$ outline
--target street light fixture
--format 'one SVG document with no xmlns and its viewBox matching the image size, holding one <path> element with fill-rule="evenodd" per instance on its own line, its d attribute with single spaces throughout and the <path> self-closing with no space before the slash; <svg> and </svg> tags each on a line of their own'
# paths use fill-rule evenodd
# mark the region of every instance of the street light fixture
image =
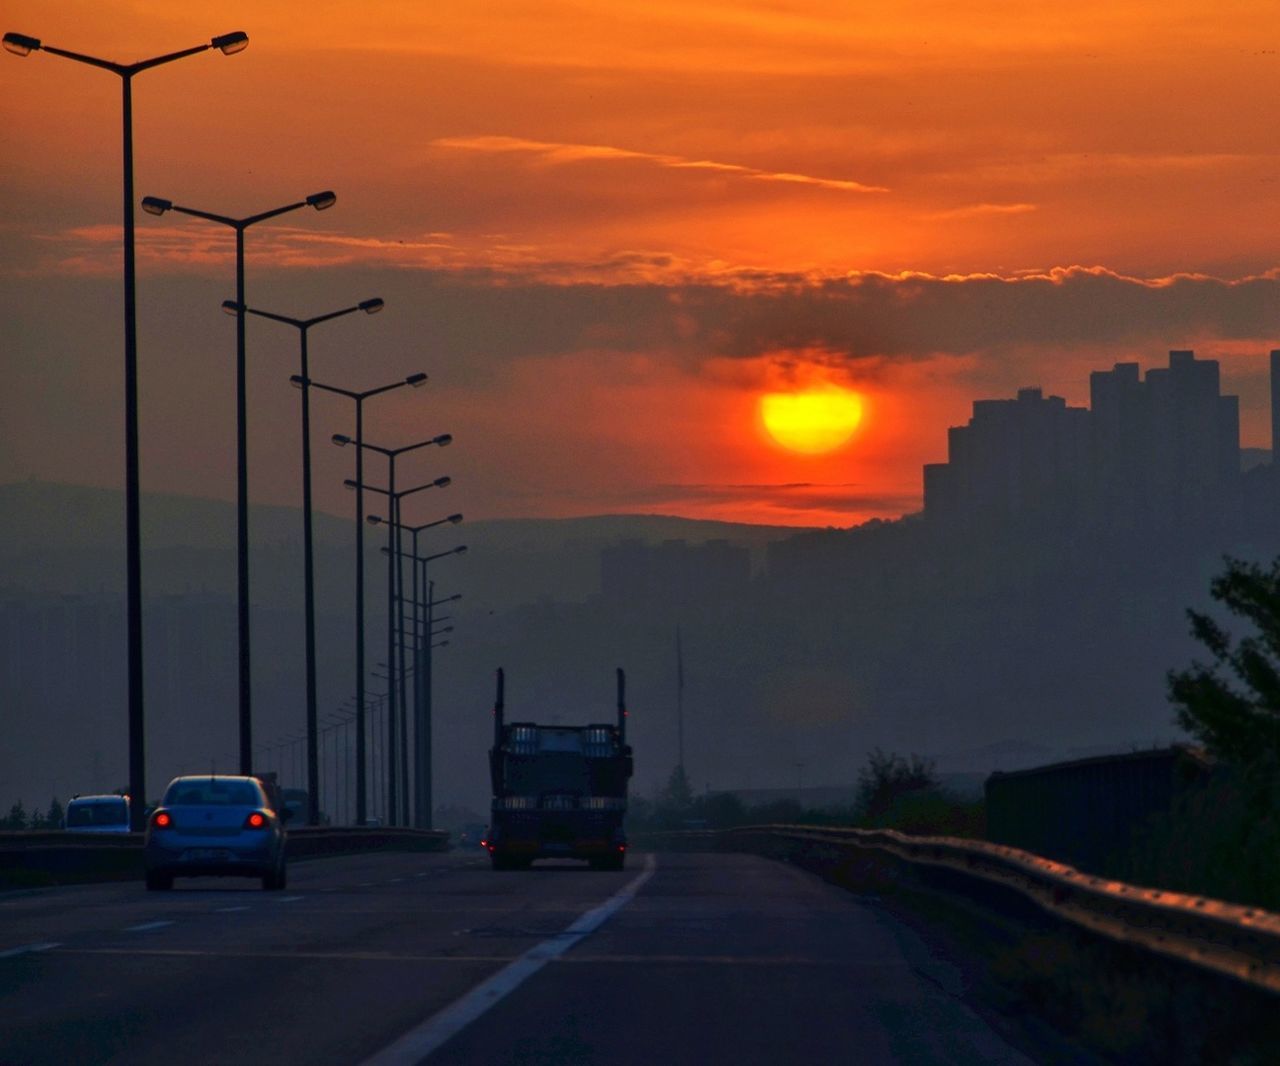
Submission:
<svg viewBox="0 0 1280 1066">
<path fill-rule="evenodd" d="M 364 530 L 363 491 L 359 486 L 363 479 L 363 402 L 374 396 L 406 386 L 418 388 L 428 381 L 426 373 L 417 372 L 395 382 L 362 392 L 352 391 L 296 375 L 290 381 L 299 388 L 313 387 L 350 399 L 355 402 L 356 432 L 355 439 L 341 435 L 333 435 L 334 444 L 356 444 L 356 623 L 356 676 L 357 719 L 356 790 L 357 824 L 365 824 L 367 813 L 365 709 L 364 571 L 363 540 Z"/>
<path fill-rule="evenodd" d="M 311 327 L 360 311 L 373 315 L 384 308 L 382 298 L 370 298 L 352 306 L 307 319 L 300 319 L 248 307 L 229 299 L 222 304 L 223 310 L 236 315 L 250 314 L 292 326 L 298 331 L 300 340 L 300 372 L 290 380 L 298 382 L 301 394 L 304 538 L 304 612 L 305 646 L 308 803 L 307 824 L 317 826 L 319 818 L 319 747 L 316 722 L 317 708 L 312 492 L 310 435 L 308 338 Z"/>
<path fill-rule="evenodd" d="M 413 648 L 414 668 L 402 671 L 401 692 L 401 733 L 404 738 L 404 745 L 401 751 L 402 771 L 406 792 L 402 799 L 408 802 L 408 738 L 406 725 L 407 705 L 403 692 L 403 675 L 410 673 L 414 676 L 414 762 L 415 770 L 414 805 L 414 823 L 417 828 L 430 828 L 430 814 L 424 814 L 422 796 L 430 796 L 430 697 L 423 687 L 429 680 L 429 669 L 422 669 L 420 657 L 422 642 L 419 635 L 418 565 L 422 563 L 424 576 L 426 561 L 453 554 L 464 554 L 467 549 L 463 546 L 423 559 L 418 556 L 417 539 L 421 532 L 447 523 L 455 525 L 463 521 L 463 514 L 457 513 L 441 519 L 415 526 L 393 523 L 372 514 L 366 519 L 372 524 L 394 525 L 397 531 L 407 531 L 413 535 L 413 546 L 410 553 L 399 552 L 400 556 L 408 555 L 412 563 L 411 597 L 406 605 L 402 588 L 399 595 L 399 608 L 396 613 L 397 641 L 401 662 L 406 658 L 406 646 Z M 404 610 L 409 605 L 412 619 L 412 644 L 407 644 L 405 636 Z M 384 547 L 380 550 L 390 558 L 392 549 Z M 424 589 L 423 604 L 427 600 Z"/>
<path fill-rule="evenodd" d="M 148 196 L 143 199 L 142 206 L 146 212 L 159 216 L 170 210 L 230 227 L 235 231 L 236 298 L 231 311 L 237 318 L 236 403 L 237 447 L 237 523 L 239 671 L 240 774 L 252 773 L 251 643 L 250 633 L 247 438 L 247 399 L 246 378 L 244 234 L 250 226 L 307 206 L 321 211 L 333 206 L 337 195 L 327 190 L 308 196 L 304 199 L 242 218 L 237 218 L 178 205 L 167 199 Z"/>
<path fill-rule="evenodd" d="M 120 76 L 122 87 L 123 240 L 126 558 L 129 791 L 134 800 L 130 807 L 131 830 L 142 831 L 145 827 L 146 803 L 142 633 L 141 542 L 139 469 L 136 292 L 132 110 L 132 78 L 140 72 L 214 48 L 229 56 L 246 48 L 249 37 L 241 30 L 214 37 L 209 43 L 128 64 L 122 64 L 44 44 L 39 38 L 13 32 L 3 34 L 2 47 L 21 58 L 39 51 L 103 69 Z"/>
<path fill-rule="evenodd" d="M 383 455 L 388 459 L 389 481 L 386 493 L 393 502 L 392 512 L 393 522 L 398 516 L 396 504 L 395 475 L 396 459 L 403 454 L 432 445 L 444 447 L 452 442 L 451 434 L 442 434 L 397 448 L 388 448 L 336 433 L 331 440 L 340 447 L 355 443 L 358 454 L 367 449 Z M 397 628 L 395 622 L 395 602 L 402 584 L 402 573 L 394 554 L 389 560 L 387 597 L 388 653 L 389 671 L 395 676 Z M 388 757 L 392 766 L 388 776 L 388 801 L 393 823 L 397 809 L 396 796 L 396 728 L 395 684 L 392 683 L 393 694 L 388 713 Z M 388 547 L 398 553 L 399 547 L 396 529 L 392 526 L 388 531 Z M 399 687 L 401 705 L 400 726 L 403 737 L 404 723 L 404 680 L 401 676 Z M 407 789 L 407 749 L 400 756 Z M 356 478 L 358 496 L 366 486 L 359 469 Z"/>
<path fill-rule="evenodd" d="M 434 583 L 427 580 L 427 565 L 432 561 L 452 555 L 463 555 L 469 550 L 465 545 L 424 557 L 416 555 L 416 535 L 424 529 L 448 522 L 455 524 L 462 521 L 462 514 L 456 514 L 418 527 L 402 527 L 414 532 L 413 579 L 415 588 L 412 607 L 414 629 L 415 725 L 415 765 L 417 772 L 414 791 L 414 821 L 417 828 L 430 829 L 432 821 L 431 664 L 429 649 L 429 636 L 422 640 L 418 638 L 419 606 L 417 598 L 418 566 L 421 565 L 422 601 L 426 614 L 424 633 L 430 634 L 434 623 L 431 611 L 438 604 L 461 599 L 459 593 L 445 600 L 433 600 Z M 403 602 L 399 614 L 401 658 L 404 659 Z M 392 550 L 385 547 L 381 550 L 391 558 Z M 407 766 L 404 773 L 407 782 Z"/>
</svg>

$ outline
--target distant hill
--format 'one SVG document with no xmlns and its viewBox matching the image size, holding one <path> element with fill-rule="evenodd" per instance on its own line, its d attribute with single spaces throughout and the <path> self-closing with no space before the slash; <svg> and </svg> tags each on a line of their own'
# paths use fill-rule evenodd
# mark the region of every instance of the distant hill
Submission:
<svg viewBox="0 0 1280 1066">
<path fill-rule="evenodd" d="M 680 538 L 693 543 L 722 538 L 751 549 L 758 567 L 766 544 L 806 530 L 650 515 L 607 515 L 560 519 L 496 519 L 445 526 L 424 536 L 421 551 L 432 553 L 465 543 L 468 556 L 435 564 L 450 592 L 464 590 L 474 606 L 497 609 L 548 598 L 561 601 L 582 600 L 599 590 L 599 549 L 629 539 L 653 543 Z M 124 540 L 124 494 L 117 490 L 34 481 L 0 485 L 0 587 L 68 593 L 122 587 Z M 141 504 L 145 583 L 149 595 L 202 589 L 231 596 L 234 586 L 235 507 L 229 502 L 175 494 L 143 493 Z M 250 509 L 254 601 L 300 600 L 301 512 L 294 506 L 252 505 Z M 317 512 L 315 519 L 318 594 L 323 608 L 326 595 L 344 611 L 354 539 L 354 520 Z M 386 534 L 381 528 L 366 534 L 365 545 L 371 575 L 386 565 L 380 553 Z"/>
</svg>

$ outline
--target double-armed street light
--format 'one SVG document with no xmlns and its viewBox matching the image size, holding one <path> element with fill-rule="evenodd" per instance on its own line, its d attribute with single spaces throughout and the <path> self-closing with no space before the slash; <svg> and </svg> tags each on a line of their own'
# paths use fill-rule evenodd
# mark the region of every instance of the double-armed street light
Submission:
<svg viewBox="0 0 1280 1066">
<path fill-rule="evenodd" d="M 141 544 L 139 463 L 135 243 L 132 114 L 132 78 L 140 72 L 215 48 L 227 56 L 247 48 L 249 37 L 241 30 L 214 37 L 207 43 L 126 65 L 44 44 L 41 39 L 14 32 L 5 33 L 1 42 L 6 51 L 24 57 L 39 51 L 109 71 L 121 78 L 122 92 L 124 373 L 127 641 L 129 780 L 131 830 L 142 831 L 145 827 L 146 803 L 142 633 Z"/>
<path fill-rule="evenodd" d="M 439 634 L 433 631 L 435 620 L 433 614 L 434 606 L 462 599 L 461 594 L 434 600 L 434 583 L 427 580 L 429 562 L 448 556 L 466 554 L 467 548 L 464 544 L 446 551 L 422 557 L 416 555 L 416 532 L 446 522 L 455 523 L 462 521 L 462 514 L 458 514 L 416 528 L 413 561 L 414 593 L 412 603 L 414 626 L 414 649 L 415 707 L 414 760 L 416 771 L 414 794 L 414 823 L 417 828 L 428 829 L 432 828 L 432 683 L 431 638 Z M 423 637 L 419 640 L 418 625 L 422 611 L 425 611 Z M 418 603 L 418 567 L 421 566 L 422 600 Z M 401 641 L 401 662 L 404 658 L 403 635 Z M 389 554 L 390 550 L 384 547 L 383 552 Z"/>
<path fill-rule="evenodd" d="M 237 218 L 178 205 L 167 199 L 149 196 L 142 199 L 142 208 L 149 214 L 161 216 L 170 210 L 230 227 L 236 232 L 236 296 L 233 312 L 237 320 L 236 397 L 237 443 L 237 520 L 239 681 L 240 774 L 252 773 L 252 730 L 248 510 L 246 349 L 245 343 L 244 234 L 253 225 L 307 206 L 319 211 L 333 207 L 337 195 L 327 190 L 288 204 L 242 218 Z"/>
<path fill-rule="evenodd" d="M 412 533 L 413 545 L 411 553 L 400 552 L 396 559 L 397 575 L 397 600 L 399 607 L 396 613 L 397 646 L 401 668 L 399 675 L 399 693 L 400 707 L 399 728 L 402 741 L 400 751 L 401 777 L 404 787 L 401 803 L 408 821 L 409 791 L 408 766 L 409 762 L 408 705 L 406 694 L 406 674 L 412 672 L 414 677 L 414 707 L 413 718 L 415 739 L 421 735 L 422 713 L 421 690 L 421 672 L 417 670 L 416 651 L 414 671 L 404 669 L 406 641 L 404 614 L 406 603 L 399 566 L 400 560 L 407 554 L 412 561 L 411 582 L 411 594 L 407 602 L 413 604 L 413 645 L 416 649 L 418 637 L 417 616 L 418 560 L 418 535 L 424 531 L 445 524 L 457 524 L 463 521 L 463 514 L 457 513 L 438 520 L 414 526 L 391 522 L 371 514 L 368 519 L 370 524 L 394 524 L 397 536 L 401 532 Z M 399 514 L 401 497 L 418 490 L 410 489 L 392 495 L 388 492 L 391 514 Z M 420 744 L 415 740 L 415 766 L 419 766 L 418 757 Z M 450 483 L 450 478 L 444 477 L 430 484 Z M 381 551 L 391 559 L 391 549 L 385 546 Z M 385 491 L 368 485 L 373 491 Z"/>
<path fill-rule="evenodd" d="M 434 648 L 449 645 L 448 640 L 432 644 L 433 637 L 453 631 L 453 625 L 435 631 L 434 608 L 439 605 L 461 600 L 461 593 L 436 600 L 434 592 L 434 582 L 427 579 L 427 564 L 435 559 L 458 553 L 457 549 L 425 557 L 421 562 L 423 589 L 423 605 L 425 610 L 423 646 L 417 652 L 421 666 L 421 709 L 422 733 L 418 755 L 424 768 L 420 776 L 421 786 L 417 801 L 418 826 L 424 829 L 433 829 L 433 747 L 432 742 L 433 720 L 433 665 L 432 652 Z"/>
<path fill-rule="evenodd" d="M 364 569 L 363 548 L 363 490 L 356 488 L 356 579 L 355 586 L 356 614 L 356 663 L 357 736 L 356 741 L 356 820 L 359 825 L 365 824 L 367 813 L 365 711 Z M 363 481 L 363 403 L 369 398 L 406 386 L 417 388 L 426 383 L 426 373 L 417 372 L 395 382 L 372 389 L 358 392 L 323 383 L 300 375 L 291 377 L 292 383 L 305 390 L 312 387 L 347 398 L 355 402 L 356 424 L 356 483 Z M 352 438 L 334 436 L 335 443 L 353 443 Z"/>
<path fill-rule="evenodd" d="M 418 533 L 447 523 L 456 525 L 464 519 L 461 513 L 417 526 L 410 526 L 370 516 L 369 521 L 373 524 L 383 523 L 395 529 L 397 542 L 395 552 L 389 546 L 382 549 L 399 572 L 401 559 L 407 555 L 412 560 L 411 594 L 407 602 L 403 592 L 403 581 L 399 580 L 397 593 L 399 608 L 396 612 L 397 637 L 396 641 L 401 667 L 399 674 L 401 756 L 401 779 L 404 783 L 403 804 L 406 822 L 409 817 L 408 707 L 405 690 L 406 675 L 412 673 L 414 677 L 414 763 L 416 770 L 415 785 L 414 822 L 420 828 L 430 828 L 423 824 L 418 798 L 422 791 L 422 781 L 430 779 L 430 722 L 423 695 L 424 673 L 421 665 L 418 629 L 418 567 L 420 563 L 425 576 L 427 561 L 449 555 L 464 554 L 467 550 L 465 545 L 423 559 L 416 554 Z M 412 605 L 414 665 L 410 670 L 405 665 L 406 636 L 404 629 L 404 607 Z M 401 531 L 413 533 L 413 549 L 410 554 L 399 550 L 398 538 Z"/>
<path fill-rule="evenodd" d="M 223 301 L 222 309 L 236 315 L 251 314 L 297 328 L 300 340 L 300 373 L 291 378 L 301 392 L 301 414 L 304 534 L 304 617 L 305 641 L 307 760 L 308 799 L 307 825 L 317 825 L 319 815 L 319 757 L 316 721 L 317 705 L 314 587 L 312 491 L 310 440 L 308 335 L 311 327 L 360 311 L 373 315 L 384 308 L 382 298 L 371 298 L 349 307 L 307 319 L 300 319 L 248 307 L 231 300 Z"/>
<path fill-rule="evenodd" d="M 387 616 L 388 630 L 388 668 L 392 676 L 389 686 L 391 693 L 388 720 L 389 795 L 392 818 L 398 808 L 395 798 L 395 724 L 396 720 L 395 651 L 396 628 L 394 614 L 397 591 L 397 569 L 393 555 L 388 570 Z M 358 455 L 367 449 L 387 457 L 389 474 L 387 494 L 392 501 L 396 500 L 395 477 L 396 459 L 403 454 L 428 446 L 448 446 L 452 441 L 451 434 L 441 434 L 397 448 L 389 448 L 339 434 L 333 436 L 333 442 L 341 446 L 355 443 Z M 361 497 L 365 484 L 359 466 L 356 479 L 356 496 Z M 389 529 L 388 548 L 398 549 L 394 529 Z M 393 521 L 397 518 L 393 510 Z"/>
<path fill-rule="evenodd" d="M 329 777 L 330 813 L 330 824 L 335 824 L 335 820 L 343 817 L 339 813 L 342 809 L 341 778 L 339 767 L 339 730 L 344 730 L 351 720 L 350 716 L 339 713 L 330 713 L 323 721 L 323 732 L 330 734 L 332 754 L 332 773 Z M 341 736 L 343 752 L 342 759 L 346 757 L 346 745 L 345 732 Z"/>
</svg>

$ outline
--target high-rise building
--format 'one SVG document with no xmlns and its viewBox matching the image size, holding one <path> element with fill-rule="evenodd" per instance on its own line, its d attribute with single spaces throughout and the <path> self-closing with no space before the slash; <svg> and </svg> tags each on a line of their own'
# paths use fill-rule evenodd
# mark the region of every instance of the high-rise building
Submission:
<svg viewBox="0 0 1280 1066">
<path fill-rule="evenodd" d="M 966 526 L 1009 519 L 1058 521 L 1071 515 L 1086 514 L 1112 521 L 1134 512 L 1153 513 L 1174 521 L 1220 503 L 1238 483 L 1240 468 L 1238 397 L 1220 395 L 1219 364 L 1214 360 L 1197 360 L 1191 350 L 1171 350 L 1168 367 L 1150 369 L 1142 380 L 1137 362 L 1117 363 L 1111 371 L 1094 371 L 1090 379 L 1090 409 L 1069 407 L 1061 397 L 1044 397 L 1039 389 L 1021 389 L 1014 400 L 975 400 L 969 424 L 948 430 L 948 462 L 924 467 L 926 516 Z M 1279 352 L 1273 354 L 1273 411 L 1280 407 L 1275 382 L 1280 364 Z"/>
</svg>

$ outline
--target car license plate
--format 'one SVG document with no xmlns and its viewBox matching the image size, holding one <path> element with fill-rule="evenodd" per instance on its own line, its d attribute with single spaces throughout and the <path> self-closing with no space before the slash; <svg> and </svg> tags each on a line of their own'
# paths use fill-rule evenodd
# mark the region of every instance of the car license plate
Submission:
<svg viewBox="0 0 1280 1066">
<path fill-rule="evenodd" d="M 228 860 L 230 857 L 230 853 L 223 849 L 188 849 L 183 856 L 184 861 L 215 861 Z"/>
</svg>

